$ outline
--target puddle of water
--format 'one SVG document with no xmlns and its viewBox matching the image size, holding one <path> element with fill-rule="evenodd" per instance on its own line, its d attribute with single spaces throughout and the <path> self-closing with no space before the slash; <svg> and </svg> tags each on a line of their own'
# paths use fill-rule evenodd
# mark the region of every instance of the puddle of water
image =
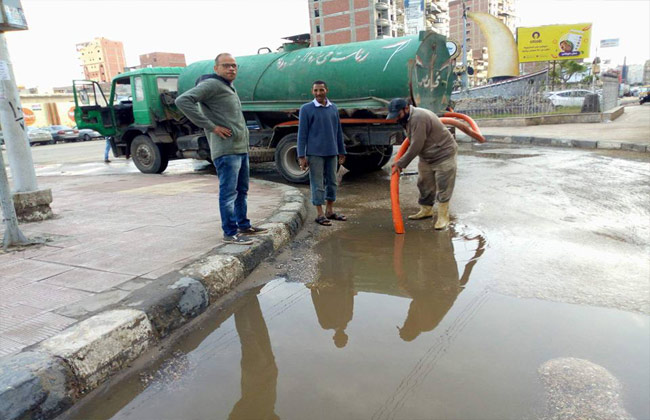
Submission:
<svg viewBox="0 0 650 420">
<path fill-rule="evenodd" d="M 561 358 L 583 359 L 601 367 L 622 384 L 620 405 L 637 419 L 650 417 L 649 396 L 650 323 L 647 316 L 614 310 L 510 297 L 490 292 L 478 278 L 481 256 L 491 251 L 482 232 L 463 227 L 444 232 L 410 229 L 407 235 L 396 236 L 370 214 L 360 223 L 350 222 L 322 242 L 317 250 L 321 258 L 318 279 L 308 284 L 277 279 L 247 292 L 226 309 L 206 316 L 200 328 L 183 337 L 160 367 L 99 391 L 96 399 L 69 417 L 74 418 L 156 419 L 228 418 L 233 419 L 411 419 L 415 418 L 498 419 L 551 418 L 544 384 L 540 376 L 549 361 Z M 603 400 L 592 394 L 594 406 Z"/>
</svg>

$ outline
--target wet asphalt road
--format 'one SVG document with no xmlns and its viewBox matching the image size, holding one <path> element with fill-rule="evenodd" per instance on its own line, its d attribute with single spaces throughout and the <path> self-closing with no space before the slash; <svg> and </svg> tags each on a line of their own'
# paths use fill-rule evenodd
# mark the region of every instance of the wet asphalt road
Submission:
<svg viewBox="0 0 650 420">
<path fill-rule="evenodd" d="M 650 418 L 650 212 L 650 162 L 647 155 L 547 148 L 484 147 L 461 151 L 456 189 L 451 206 L 453 230 L 433 232 L 430 220 L 406 223 L 406 235 L 392 234 L 387 170 L 359 176 L 344 176 L 337 207 L 351 219 L 328 229 L 309 222 L 290 248 L 260 267 L 241 288 L 239 297 L 209 311 L 161 346 L 160 353 L 145 355 L 131 371 L 96 391 L 67 416 L 71 418 L 188 418 L 379 419 L 446 418 L 469 419 L 570 418 Z M 404 215 L 416 210 L 416 176 L 405 176 L 400 184 Z M 253 176 L 279 180 L 267 164 L 253 169 Z M 192 170 L 191 164 L 179 162 L 171 170 Z M 107 168 L 87 164 L 86 173 Z"/>
</svg>

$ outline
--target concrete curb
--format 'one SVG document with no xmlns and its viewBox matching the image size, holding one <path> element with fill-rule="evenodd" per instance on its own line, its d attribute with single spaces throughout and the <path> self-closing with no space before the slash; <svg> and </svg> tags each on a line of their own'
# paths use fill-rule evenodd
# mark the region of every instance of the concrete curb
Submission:
<svg viewBox="0 0 650 420">
<path fill-rule="evenodd" d="M 172 272 L 132 292 L 106 310 L 81 321 L 58 334 L 15 355 L 0 358 L 0 418 L 5 420 L 24 419 L 50 419 L 65 411 L 84 394 L 94 389 L 173 331 L 201 313 L 214 301 L 230 291 L 238 284 L 263 260 L 287 244 L 303 225 L 307 214 L 305 197 L 296 188 L 284 186 L 282 205 L 261 226 L 268 228 L 268 232 L 254 237 L 255 243 L 249 246 L 226 244 L 219 245 L 198 260 L 178 271 Z"/>
<path fill-rule="evenodd" d="M 610 141 L 600 141 L 572 139 L 552 138 L 524 136 L 484 135 L 488 143 L 528 145 L 574 148 L 595 149 L 625 150 L 639 152 L 650 152 L 649 146 L 644 144 Z M 476 143 L 470 137 L 457 135 L 457 141 L 460 143 Z"/>
</svg>

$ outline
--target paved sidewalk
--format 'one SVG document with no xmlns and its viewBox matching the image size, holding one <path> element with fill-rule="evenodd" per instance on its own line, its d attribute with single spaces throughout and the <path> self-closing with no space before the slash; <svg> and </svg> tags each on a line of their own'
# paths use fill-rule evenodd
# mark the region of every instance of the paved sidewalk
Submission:
<svg viewBox="0 0 650 420">
<path fill-rule="evenodd" d="M 39 238 L 46 241 L 44 245 L 27 248 L 21 251 L 5 253 L 0 249 L 0 356 L 10 355 L 61 332 L 71 325 L 125 298 L 130 292 L 146 285 L 167 273 L 180 269 L 222 243 L 217 195 L 218 189 L 217 178 L 212 175 L 186 174 L 170 175 L 132 175 L 39 177 L 39 187 L 52 189 L 54 200 L 51 206 L 57 218 L 48 221 L 19 225 L 22 232 L 31 238 Z M 252 180 L 249 196 L 249 216 L 253 223 L 259 223 L 270 217 L 281 204 L 284 186 Z M 0 239 L 4 228 L 0 225 Z"/>
<path fill-rule="evenodd" d="M 594 123 L 541 125 L 520 127 L 481 127 L 481 121 L 477 121 L 483 135 L 485 135 L 489 142 L 510 137 L 523 139 L 527 138 L 543 140 L 537 142 L 531 141 L 532 144 L 566 146 L 591 148 L 624 149 L 642 151 L 649 151 L 650 141 L 650 103 L 642 106 L 626 106 L 623 115 L 611 122 Z M 571 144 L 569 140 L 576 140 L 582 143 Z M 459 138 L 463 137 L 462 132 Z"/>
</svg>

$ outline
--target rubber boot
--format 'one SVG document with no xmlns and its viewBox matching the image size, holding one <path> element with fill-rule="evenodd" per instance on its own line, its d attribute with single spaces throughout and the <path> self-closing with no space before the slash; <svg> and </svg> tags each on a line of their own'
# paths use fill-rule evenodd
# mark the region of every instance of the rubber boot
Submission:
<svg viewBox="0 0 650 420">
<path fill-rule="evenodd" d="M 435 230 L 444 230 L 448 226 L 449 222 L 449 201 L 444 203 L 439 203 L 438 208 L 437 214 L 438 216 L 434 226 Z"/>
<path fill-rule="evenodd" d="M 408 219 L 413 220 L 418 220 L 428 218 L 433 216 L 433 206 L 430 206 L 420 205 L 420 209 L 418 213 L 411 215 L 408 216 Z"/>
</svg>

